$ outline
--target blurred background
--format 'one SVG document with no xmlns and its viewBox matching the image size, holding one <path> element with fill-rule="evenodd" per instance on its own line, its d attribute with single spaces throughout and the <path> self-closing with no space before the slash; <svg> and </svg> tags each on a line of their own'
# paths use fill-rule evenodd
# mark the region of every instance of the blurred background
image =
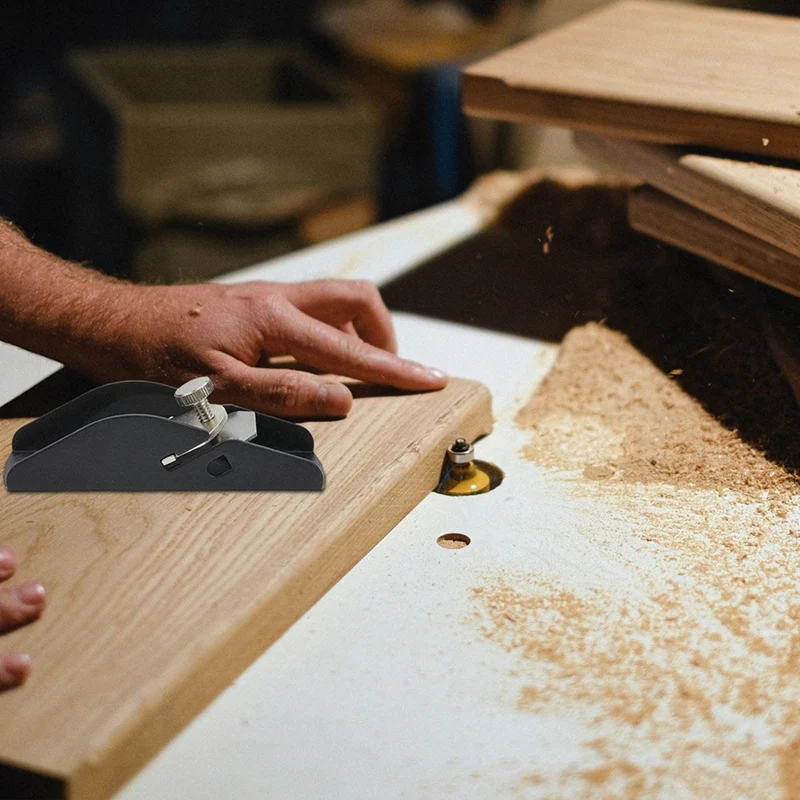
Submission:
<svg viewBox="0 0 800 800">
<path fill-rule="evenodd" d="M 480 174 L 499 168 L 521 169 L 581 163 L 566 134 L 555 129 L 466 120 L 460 112 L 458 73 L 467 62 L 605 4 L 607 0 L 390 0 L 140 0 L 136 3 L 82 0 L 5 0 L 0 8 L 0 216 L 13 220 L 38 244 L 60 255 L 130 279 L 164 283 L 204 279 L 455 197 Z M 789 0 L 729 0 L 718 5 L 791 14 L 797 4 Z"/>
</svg>

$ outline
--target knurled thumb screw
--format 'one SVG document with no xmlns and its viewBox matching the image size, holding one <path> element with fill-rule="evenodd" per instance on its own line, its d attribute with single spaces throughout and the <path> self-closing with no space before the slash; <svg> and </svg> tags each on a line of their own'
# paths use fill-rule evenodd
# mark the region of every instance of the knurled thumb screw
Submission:
<svg viewBox="0 0 800 800">
<path fill-rule="evenodd" d="M 185 383 L 175 390 L 174 397 L 177 404 L 183 407 L 193 407 L 201 424 L 206 425 L 215 421 L 215 416 L 207 400 L 215 388 L 210 378 L 206 376 L 201 376 Z"/>
</svg>

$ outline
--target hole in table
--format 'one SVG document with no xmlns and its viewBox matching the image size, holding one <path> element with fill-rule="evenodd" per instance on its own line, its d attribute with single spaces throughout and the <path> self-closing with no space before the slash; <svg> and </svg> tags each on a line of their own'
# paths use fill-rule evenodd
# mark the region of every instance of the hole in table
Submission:
<svg viewBox="0 0 800 800">
<path fill-rule="evenodd" d="M 447 549 L 460 549 L 469 545 L 471 541 L 470 537 L 462 533 L 447 533 L 438 537 L 437 544 L 441 547 Z"/>
</svg>

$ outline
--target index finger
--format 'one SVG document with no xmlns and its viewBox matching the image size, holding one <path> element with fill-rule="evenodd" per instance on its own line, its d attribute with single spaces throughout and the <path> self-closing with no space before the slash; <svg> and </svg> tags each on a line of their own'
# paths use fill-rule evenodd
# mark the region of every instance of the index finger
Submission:
<svg viewBox="0 0 800 800">
<path fill-rule="evenodd" d="M 282 288 L 283 295 L 302 312 L 316 319 L 341 329 L 347 323 L 351 323 L 359 336 L 368 343 L 393 353 L 398 352 L 391 315 L 384 303 L 376 285 L 365 280 L 325 279 L 287 285 Z"/>
<path fill-rule="evenodd" d="M 402 389 L 421 391 L 443 388 L 447 382 L 447 375 L 440 370 L 407 360 L 365 342 L 304 314 L 290 305 L 286 311 L 286 330 L 283 337 L 290 354 L 302 363 L 331 373 Z"/>
</svg>

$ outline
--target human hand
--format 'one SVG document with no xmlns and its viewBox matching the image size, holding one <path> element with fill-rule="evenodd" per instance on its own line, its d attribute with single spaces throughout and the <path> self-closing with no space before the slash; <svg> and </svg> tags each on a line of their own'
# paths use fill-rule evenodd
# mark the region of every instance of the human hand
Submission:
<svg viewBox="0 0 800 800">
<path fill-rule="evenodd" d="M 148 379 L 177 385 L 200 375 L 210 375 L 216 388 L 214 399 L 286 417 L 343 417 L 351 410 L 352 395 L 342 382 L 270 364 L 271 357 L 292 356 L 301 364 L 330 374 L 417 392 L 443 388 L 448 378 L 441 372 L 398 357 L 391 319 L 376 287 L 366 281 L 328 280 L 289 284 L 256 282 L 231 285 L 205 284 L 171 286 L 141 286 L 118 280 L 63 260 L 33 245 L 12 225 L 0 221 L 0 340 L 47 356 L 98 380 Z"/>
<path fill-rule="evenodd" d="M 255 282 L 231 285 L 205 284 L 160 287 L 124 285 L 124 306 L 117 297 L 104 310 L 96 346 L 84 354 L 82 369 L 101 380 L 150 379 L 176 385 L 198 375 L 210 375 L 215 385 L 214 401 L 233 403 L 262 412 L 289 417 L 345 417 L 352 405 L 352 394 L 341 382 L 300 370 L 268 366 L 269 357 L 293 356 L 299 363 L 327 373 L 412 391 L 440 389 L 448 382 L 444 373 L 398 357 L 392 321 L 375 285 L 364 281 L 323 280 L 290 284 Z"/>
<path fill-rule="evenodd" d="M 26 582 L 13 587 L 0 589 L 0 634 L 10 631 L 27 624 L 39 618 L 45 607 L 45 592 L 42 586 L 33 582 Z M 30 671 L 30 661 L 28 655 L 18 654 L 0 654 L 0 692 L 21 685 L 27 678 Z M 16 560 L 12 551 L 4 547 L 0 547 L 0 582 L 8 580 L 16 571 Z"/>
</svg>

